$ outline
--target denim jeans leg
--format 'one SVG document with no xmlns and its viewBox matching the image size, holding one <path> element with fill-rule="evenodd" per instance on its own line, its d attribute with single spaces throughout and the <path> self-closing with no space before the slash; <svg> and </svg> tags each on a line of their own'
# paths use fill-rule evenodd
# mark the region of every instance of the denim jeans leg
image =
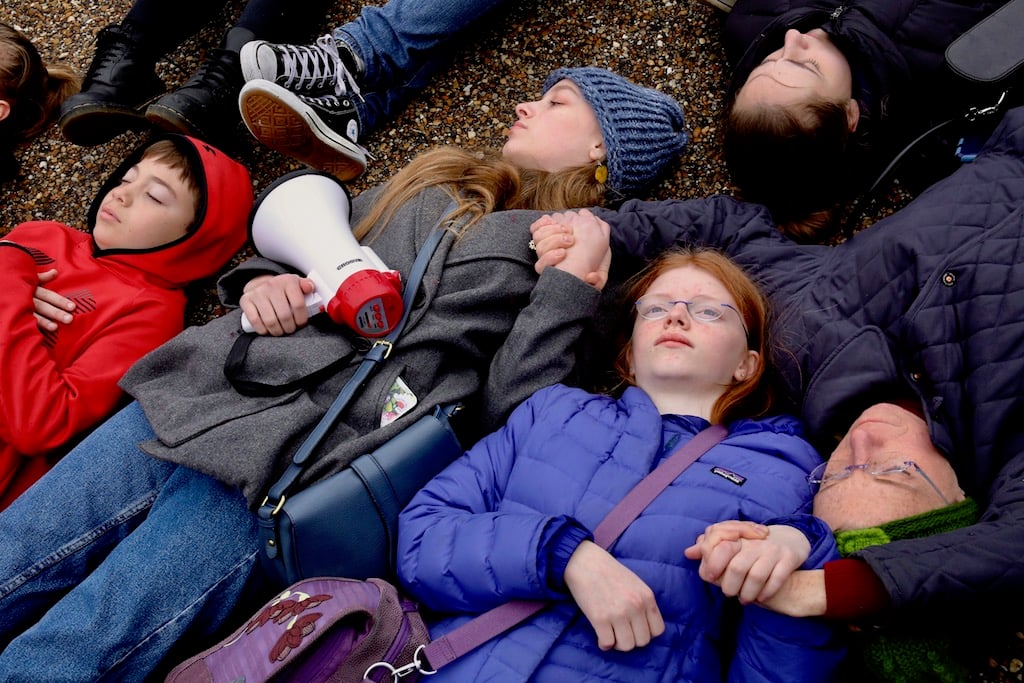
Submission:
<svg viewBox="0 0 1024 683">
<path fill-rule="evenodd" d="M 98 465 L 83 467 L 78 457 L 76 470 L 103 471 L 109 479 L 119 479 L 125 471 L 151 468 L 169 471 L 150 498 L 145 519 L 123 524 L 114 542 L 105 542 L 101 555 L 90 541 L 62 553 L 41 548 L 38 573 L 0 599 L 0 619 L 6 619 L 6 605 L 27 598 L 38 603 L 41 594 L 51 599 L 49 608 L 29 628 L 19 622 L 14 637 L 0 655 L 0 681 L 36 680 L 56 681 L 144 681 L 153 670 L 166 666 L 165 658 L 173 648 L 200 649 L 205 636 L 221 626 L 244 591 L 256 564 L 258 544 L 253 516 L 239 492 L 193 470 L 160 462 L 135 450 L 136 438 L 105 424 L 102 429 L 114 451 L 126 451 L 121 441 L 132 445 L 133 454 L 120 463 L 112 462 L 94 442 L 87 454 L 101 457 Z M 53 497 L 44 499 L 53 516 L 61 517 L 62 501 Z M 145 418 L 137 407 L 129 407 L 135 421 Z M 75 540 L 62 539 L 51 546 L 66 547 Z M 36 493 L 35 503 L 44 504 L 42 493 Z M 110 519 L 117 517 L 116 506 L 112 505 Z M 7 571 L 0 578 L 11 586 Z M 36 584 L 51 587 L 45 594 Z M 52 587 L 67 592 L 62 597 Z"/>
<path fill-rule="evenodd" d="M 513 6 L 508 0 L 439 0 L 432 2 L 421 0 L 390 0 L 381 6 L 365 6 L 357 19 L 335 29 L 332 35 L 351 47 L 362 60 L 365 66 L 363 95 L 366 101 L 362 124 L 363 131 L 369 131 L 395 115 L 401 106 L 428 84 L 429 80 L 448 62 L 461 36 L 495 10 Z"/>
<path fill-rule="evenodd" d="M 150 458 L 137 451 L 136 443 L 154 437 L 147 421 L 138 404 L 131 404 L 99 427 L 0 514 L 0 538 L 4 539 L 4 552 L 0 554 L 0 649 L 15 636 L 37 620 L 65 593 L 81 581 L 96 564 L 143 520 L 165 481 L 176 467 Z"/>
</svg>

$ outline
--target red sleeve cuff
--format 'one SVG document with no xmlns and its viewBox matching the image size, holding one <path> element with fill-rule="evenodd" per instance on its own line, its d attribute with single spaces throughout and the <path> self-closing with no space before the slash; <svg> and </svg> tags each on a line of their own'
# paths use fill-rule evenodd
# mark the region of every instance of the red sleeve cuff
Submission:
<svg viewBox="0 0 1024 683">
<path fill-rule="evenodd" d="M 826 599 L 825 618 L 844 621 L 853 621 L 877 615 L 890 606 L 889 597 L 882 582 L 865 562 L 851 558 L 847 558 L 828 562 L 824 566 L 824 575 Z"/>
</svg>

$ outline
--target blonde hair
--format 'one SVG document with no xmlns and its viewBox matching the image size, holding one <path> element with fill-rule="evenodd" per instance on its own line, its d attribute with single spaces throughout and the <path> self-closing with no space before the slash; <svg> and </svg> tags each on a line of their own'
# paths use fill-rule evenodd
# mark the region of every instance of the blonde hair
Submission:
<svg viewBox="0 0 1024 683">
<path fill-rule="evenodd" d="M 606 186 L 595 179 L 594 166 L 587 165 L 559 172 L 520 169 L 504 159 L 496 151 L 472 152 L 456 147 L 438 147 L 420 154 L 394 176 L 382 190 L 368 215 L 352 230 L 357 239 L 362 239 L 375 229 L 383 229 L 392 218 L 396 209 L 424 189 L 431 187 L 443 187 L 459 204 L 446 219 L 451 223 L 468 216 L 459 231 L 465 230 L 484 216 L 495 211 L 517 209 L 556 211 L 604 204 Z"/>
<path fill-rule="evenodd" d="M 625 300 L 631 303 L 644 295 L 656 279 L 666 272 L 691 265 L 708 273 L 722 284 L 736 303 L 736 307 L 748 331 L 747 338 L 748 349 L 758 352 L 759 356 L 754 372 L 744 379 L 730 384 L 712 406 L 711 423 L 723 423 L 744 417 L 753 418 L 769 414 L 775 403 L 775 393 L 773 385 L 766 377 L 769 348 L 768 333 L 769 308 L 767 299 L 747 273 L 727 256 L 708 248 L 677 248 L 664 253 L 629 281 Z M 635 384 L 630 361 L 633 342 L 629 338 L 621 346 L 614 363 L 614 370 L 624 384 Z M 631 306 L 632 312 L 630 320 L 635 322 L 636 308 Z"/>
<path fill-rule="evenodd" d="M 27 141 L 37 136 L 55 120 L 65 99 L 80 89 L 80 79 L 78 73 L 66 65 L 58 64 L 45 64 L 34 46 L 26 36 L 7 24 L 0 22 L 0 98 L 9 101 L 11 111 L 7 118 L 0 122 L 0 148 L 8 150 L 17 144 Z"/>
</svg>

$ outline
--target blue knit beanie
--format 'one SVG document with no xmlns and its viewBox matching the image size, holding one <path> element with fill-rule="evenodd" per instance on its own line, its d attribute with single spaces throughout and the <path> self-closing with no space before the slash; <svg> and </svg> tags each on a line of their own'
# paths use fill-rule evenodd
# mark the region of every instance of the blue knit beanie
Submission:
<svg viewBox="0 0 1024 683">
<path fill-rule="evenodd" d="M 607 155 L 608 178 L 607 183 L 613 193 L 625 196 L 637 193 L 651 186 L 683 150 L 689 139 L 681 106 L 672 98 L 656 90 L 636 85 L 623 77 L 601 68 L 593 67 L 556 69 L 547 77 L 544 88 L 545 93 L 560 80 L 567 79 L 574 83 L 595 112 L 602 133 Z"/>
</svg>

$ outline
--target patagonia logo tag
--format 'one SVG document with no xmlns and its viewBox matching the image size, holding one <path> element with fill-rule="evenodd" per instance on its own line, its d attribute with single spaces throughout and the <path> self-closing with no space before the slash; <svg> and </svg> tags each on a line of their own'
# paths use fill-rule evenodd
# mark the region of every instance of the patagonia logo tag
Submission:
<svg viewBox="0 0 1024 683">
<path fill-rule="evenodd" d="M 721 477 L 741 487 L 745 483 L 746 478 L 740 475 L 720 467 L 717 466 L 712 468 L 711 472 L 716 475 Z"/>
</svg>

